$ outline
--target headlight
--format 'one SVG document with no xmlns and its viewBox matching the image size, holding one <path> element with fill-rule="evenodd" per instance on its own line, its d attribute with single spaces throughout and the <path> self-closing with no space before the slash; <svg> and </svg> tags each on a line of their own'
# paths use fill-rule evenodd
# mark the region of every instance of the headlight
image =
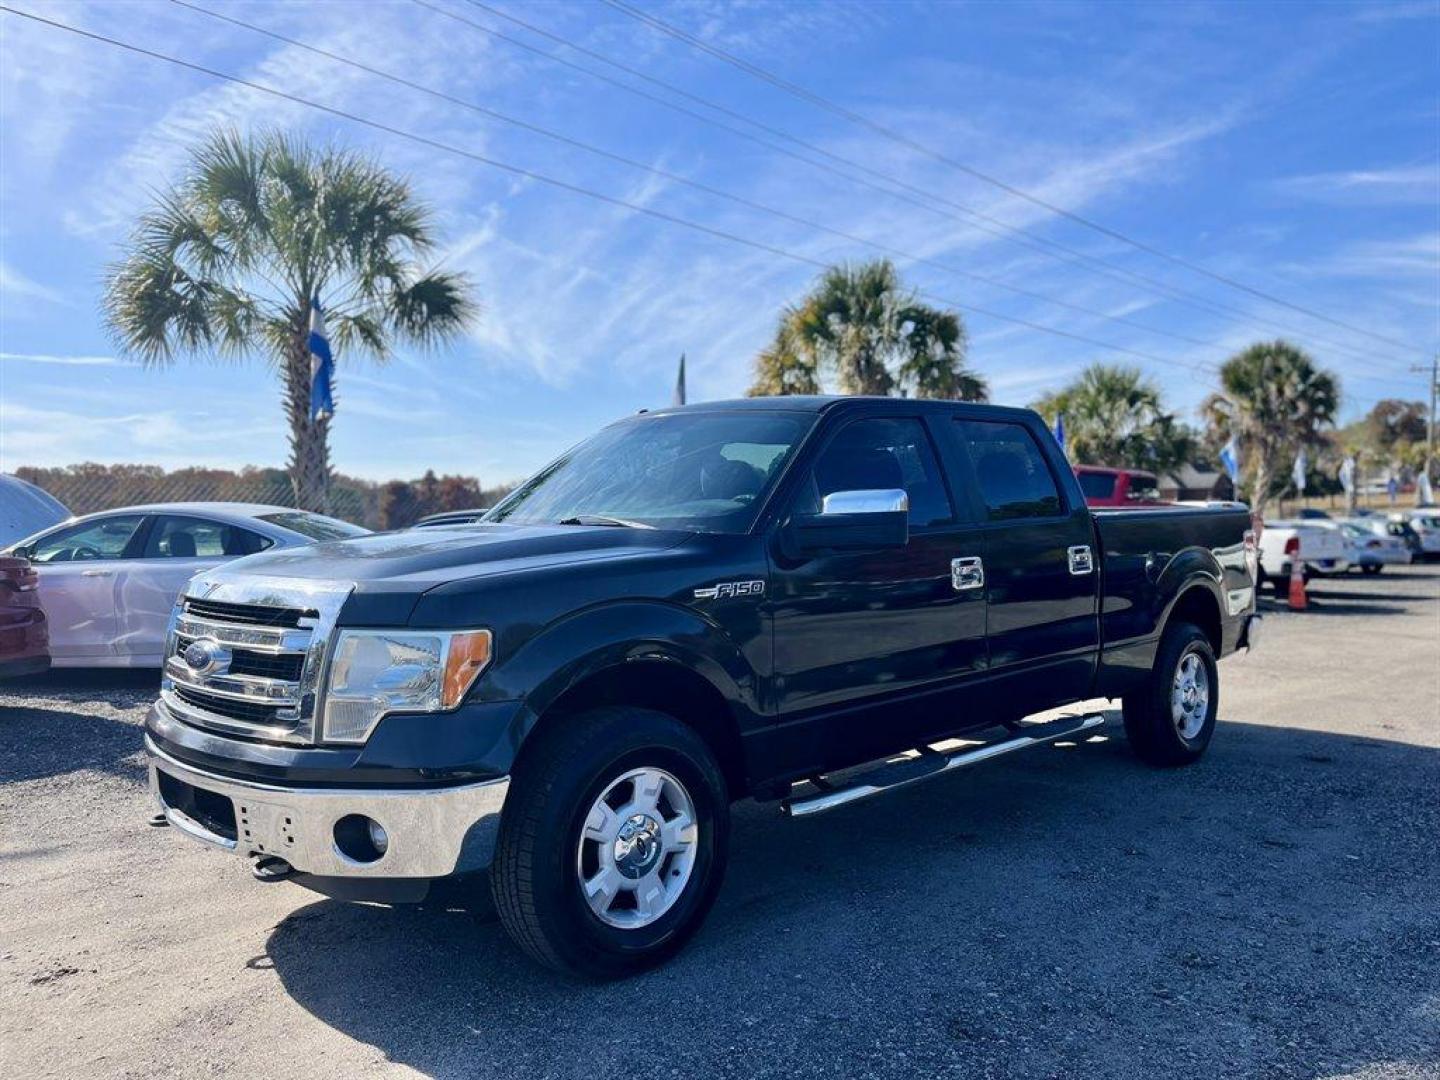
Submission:
<svg viewBox="0 0 1440 1080">
<path fill-rule="evenodd" d="M 323 737 L 325 742 L 364 743 L 379 720 L 388 712 L 432 712 L 456 707 L 490 659 L 492 638 L 489 630 L 456 632 L 341 630 L 330 665 L 324 710 Z"/>
</svg>

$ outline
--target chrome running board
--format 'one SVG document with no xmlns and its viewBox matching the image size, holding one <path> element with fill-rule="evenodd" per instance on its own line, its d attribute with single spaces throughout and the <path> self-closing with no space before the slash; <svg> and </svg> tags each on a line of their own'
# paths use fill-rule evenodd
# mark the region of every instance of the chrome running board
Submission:
<svg viewBox="0 0 1440 1080">
<path fill-rule="evenodd" d="M 919 748 L 919 755 L 914 758 L 882 765 L 851 777 L 839 784 L 832 785 L 821 777 L 816 785 L 822 789 L 814 794 L 788 798 L 782 802 L 782 811 L 792 817 L 813 815 L 853 802 L 869 798 L 964 767 L 977 764 L 1012 752 L 1048 743 L 1097 728 L 1106 723 L 1103 713 L 1074 717 L 1067 717 L 1043 723 L 1019 725 L 1011 736 L 999 741 L 943 753 L 927 746 Z"/>
</svg>

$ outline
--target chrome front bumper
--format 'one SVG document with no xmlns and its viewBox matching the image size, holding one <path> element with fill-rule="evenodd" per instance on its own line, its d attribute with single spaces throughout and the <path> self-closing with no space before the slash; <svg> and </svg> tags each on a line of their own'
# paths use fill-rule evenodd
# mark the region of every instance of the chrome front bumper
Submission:
<svg viewBox="0 0 1440 1080">
<path fill-rule="evenodd" d="M 272 854 L 286 860 L 296 871 L 318 876 L 382 879 L 434 878 L 487 867 L 492 859 L 502 809 L 509 786 L 508 778 L 454 787 L 431 789 L 293 788 L 231 779 L 193 768 L 162 752 L 147 734 L 145 741 L 151 793 L 168 823 L 190 838 L 243 857 Z M 384 854 L 366 863 L 344 855 L 336 845 L 335 823 L 349 815 L 362 815 L 381 824 L 390 838 Z M 164 790 L 184 791 L 173 783 L 162 784 L 162 776 L 204 794 L 207 805 L 220 814 L 193 816 L 166 801 Z M 223 814 L 225 800 L 232 804 L 233 818 Z"/>
</svg>

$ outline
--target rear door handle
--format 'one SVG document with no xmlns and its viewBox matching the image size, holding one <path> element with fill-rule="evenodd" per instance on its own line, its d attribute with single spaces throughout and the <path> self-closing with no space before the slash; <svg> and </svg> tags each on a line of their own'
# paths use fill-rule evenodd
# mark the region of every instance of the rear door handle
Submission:
<svg viewBox="0 0 1440 1080">
<path fill-rule="evenodd" d="M 985 583 L 983 563 L 981 557 L 960 557 L 951 560 L 952 588 L 956 591 L 965 591 L 983 587 Z"/>
<path fill-rule="evenodd" d="M 1087 545 L 1068 547 L 1068 566 L 1070 574 L 1078 576 L 1087 575 L 1094 571 L 1094 562 L 1091 548 Z"/>
<path fill-rule="evenodd" d="M 82 576 L 87 577 L 108 577 L 114 575 L 112 570 L 91 569 L 82 571 Z"/>
</svg>

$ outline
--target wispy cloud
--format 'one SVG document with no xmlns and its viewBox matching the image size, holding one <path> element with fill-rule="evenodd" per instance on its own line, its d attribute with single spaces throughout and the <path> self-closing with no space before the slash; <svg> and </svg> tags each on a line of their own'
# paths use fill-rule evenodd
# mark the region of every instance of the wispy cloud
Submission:
<svg viewBox="0 0 1440 1080">
<path fill-rule="evenodd" d="M 0 261 L 0 300 L 38 300 L 50 303 L 64 303 L 64 297 L 60 291 L 35 281 L 4 261 Z"/>
<path fill-rule="evenodd" d="M 1415 204 L 1433 206 L 1440 200 L 1440 169 L 1433 165 L 1409 165 L 1397 167 L 1330 172 L 1296 176 L 1277 180 L 1273 186 L 1281 195 L 1334 204 Z"/>
<path fill-rule="evenodd" d="M 127 362 L 111 356 L 87 355 L 64 355 L 0 352 L 0 362 L 65 366 L 81 366 L 85 367 L 104 366 L 119 366 Z"/>
</svg>

